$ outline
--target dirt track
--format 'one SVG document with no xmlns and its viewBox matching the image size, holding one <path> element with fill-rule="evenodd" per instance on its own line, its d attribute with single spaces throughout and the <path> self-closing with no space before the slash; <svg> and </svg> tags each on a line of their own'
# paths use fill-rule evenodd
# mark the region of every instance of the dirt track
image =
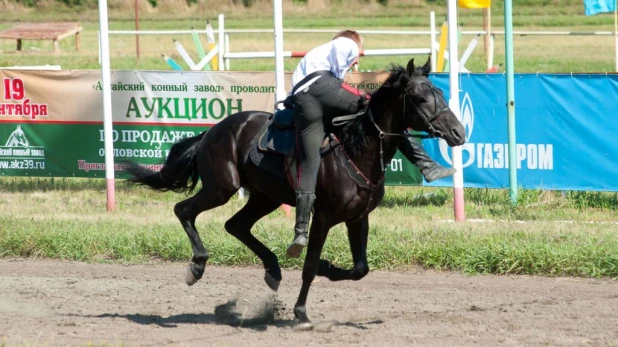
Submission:
<svg viewBox="0 0 618 347">
<path fill-rule="evenodd" d="M 79 345 L 107 343 L 111 345 L 244 346 L 364 345 L 369 346 L 399 346 L 422 345 L 432 346 L 561 345 L 618 345 L 618 282 L 606 280 L 561 278 L 552 279 L 521 276 L 469 276 L 428 271 L 396 272 L 372 272 L 360 282 L 329 282 L 321 278 L 312 286 L 307 309 L 317 331 L 299 331 L 293 318 L 292 308 L 300 287 L 300 271 L 286 271 L 277 297 L 270 293 L 262 279 L 263 271 L 258 268 L 230 268 L 208 267 L 205 278 L 192 287 L 184 285 L 184 264 L 137 265 L 127 266 L 55 261 L 0 260 L 0 334 L 8 346 L 23 344 L 41 346 Z M 229 300 L 237 298 L 235 307 Z"/>
</svg>

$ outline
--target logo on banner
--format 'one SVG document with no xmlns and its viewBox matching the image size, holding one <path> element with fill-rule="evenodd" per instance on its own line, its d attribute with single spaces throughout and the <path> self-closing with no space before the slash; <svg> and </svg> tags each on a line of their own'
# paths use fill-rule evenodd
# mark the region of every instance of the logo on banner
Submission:
<svg viewBox="0 0 618 347">
<path fill-rule="evenodd" d="M 21 127 L 21 125 L 17 125 L 15 130 L 10 134 L 4 146 L 0 146 L 0 169 L 19 169 L 29 170 L 36 169 L 45 169 L 45 155 L 43 146 L 33 146 L 30 144 L 24 131 Z"/>
<path fill-rule="evenodd" d="M 500 169 L 507 169 L 509 164 L 508 155 L 508 144 L 502 143 L 475 143 L 471 141 L 475 123 L 475 117 L 474 106 L 470 95 L 466 92 L 461 103 L 460 109 L 462 122 L 466 132 L 466 143 L 461 146 L 462 150 L 462 165 L 464 169 L 476 163 L 477 168 Z M 553 170 L 553 144 L 516 144 L 517 168 L 526 168 L 532 170 Z M 447 163 L 452 165 L 452 160 L 450 156 L 449 145 L 443 140 L 439 140 L 439 149 L 442 156 Z"/>
</svg>

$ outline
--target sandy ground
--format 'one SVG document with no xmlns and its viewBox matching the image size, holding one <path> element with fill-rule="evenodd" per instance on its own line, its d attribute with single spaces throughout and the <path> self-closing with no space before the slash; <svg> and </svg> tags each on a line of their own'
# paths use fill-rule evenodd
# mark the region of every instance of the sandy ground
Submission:
<svg viewBox="0 0 618 347">
<path fill-rule="evenodd" d="M 610 280 L 516 276 L 470 276 L 421 270 L 405 272 L 372 272 L 360 282 L 330 282 L 321 278 L 313 285 L 308 304 L 308 314 L 315 324 L 312 330 L 295 322 L 292 311 L 300 286 L 300 271 L 286 271 L 278 294 L 273 294 L 262 281 L 263 271 L 259 268 L 234 268 L 208 267 L 205 278 L 192 287 L 184 285 L 184 264 L 115 265 L 43 260 L 3 259 L 0 265 L 0 345 L 53 346 L 99 344 L 133 346 L 302 346 L 309 345 L 332 346 L 493 346 L 500 345 L 523 346 L 550 345 L 573 346 L 618 346 L 618 282 Z"/>
</svg>

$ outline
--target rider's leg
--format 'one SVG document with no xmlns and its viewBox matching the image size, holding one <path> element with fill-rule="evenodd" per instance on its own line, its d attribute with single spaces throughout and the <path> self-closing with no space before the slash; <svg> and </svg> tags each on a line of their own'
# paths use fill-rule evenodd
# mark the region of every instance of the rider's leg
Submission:
<svg viewBox="0 0 618 347">
<path fill-rule="evenodd" d="M 366 98 L 363 96 L 361 91 L 337 80 L 335 80 L 336 88 L 336 92 L 325 95 L 322 99 L 325 106 L 326 107 L 332 110 L 333 117 L 339 115 L 347 115 L 354 114 L 360 111 L 365 104 Z"/>
<path fill-rule="evenodd" d="M 456 171 L 454 168 L 447 168 L 442 166 L 433 160 L 423 148 L 422 145 L 410 137 L 407 137 L 398 148 L 406 158 L 420 169 L 427 182 L 431 182 L 439 179 L 453 175 Z"/>
<path fill-rule="evenodd" d="M 289 246 L 287 250 L 287 255 L 291 257 L 299 257 L 303 249 L 308 243 L 308 229 L 311 211 L 315 200 L 315 190 L 317 178 L 321 160 L 319 149 L 324 137 L 324 129 L 322 119 L 322 107 L 318 100 L 311 95 L 303 95 L 295 105 L 296 123 L 297 132 L 302 149 L 299 153 L 299 157 L 298 180 L 296 186 L 296 209 L 295 236 L 293 241 Z"/>
<path fill-rule="evenodd" d="M 312 207 L 315 200 L 315 190 L 318 173 L 321 161 L 319 150 L 324 138 L 324 121 L 330 122 L 333 117 L 341 115 L 357 113 L 362 103 L 359 91 L 345 85 L 339 80 L 331 76 L 322 76 L 308 87 L 305 91 L 300 92 L 295 95 L 294 110 L 296 118 L 296 129 L 304 151 L 299 157 L 299 179 L 297 183 L 295 236 L 294 240 L 287 250 L 287 255 L 291 257 L 298 257 L 308 242 L 308 236 L 307 231 Z M 323 119 L 326 115 L 328 119 Z"/>
</svg>

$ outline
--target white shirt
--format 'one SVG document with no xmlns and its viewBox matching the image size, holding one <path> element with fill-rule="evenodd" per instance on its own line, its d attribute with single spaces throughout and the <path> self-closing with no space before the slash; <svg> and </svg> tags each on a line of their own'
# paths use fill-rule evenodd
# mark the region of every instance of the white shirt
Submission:
<svg viewBox="0 0 618 347">
<path fill-rule="evenodd" d="M 336 78 L 343 79 L 352 64 L 359 55 L 359 49 L 357 43 L 350 38 L 340 37 L 315 48 L 308 52 L 301 60 L 293 74 L 292 79 L 292 88 L 304 78 L 308 75 L 316 71 L 330 71 Z M 296 90 L 298 91 L 309 85 L 319 78 L 318 76 Z"/>
</svg>

